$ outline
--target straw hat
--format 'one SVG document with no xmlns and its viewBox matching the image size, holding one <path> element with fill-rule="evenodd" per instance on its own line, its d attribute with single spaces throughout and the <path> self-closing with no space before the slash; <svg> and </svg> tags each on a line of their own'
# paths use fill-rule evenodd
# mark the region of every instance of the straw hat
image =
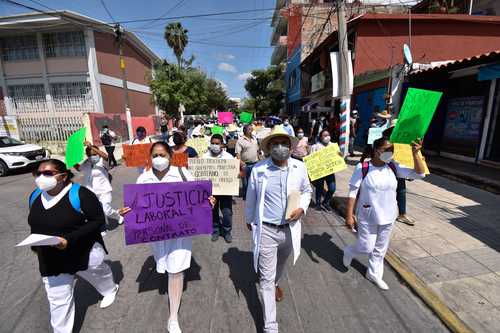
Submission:
<svg viewBox="0 0 500 333">
<path fill-rule="evenodd" d="M 387 110 L 383 110 L 382 112 L 376 114 L 376 116 L 380 118 L 387 119 L 391 118 L 391 116 Z"/>
<path fill-rule="evenodd" d="M 260 146 L 261 150 L 267 155 L 269 154 L 269 149 L 268 145 L 270 141 L 274 138 L 279 137 L 284 137 L 288 138 L 291 142 L 291 147 L 292 149 L 297 145 L 298 141 L 298 139 L 289 135 L 288 134 L 284 129 L 282 125 L 276 125 L 266 137 L 261 140 Z"/>
<path fill-rule="evenodd" d="M 233 123 L 231 123 L 227 128 L 228 132 L 233 132 L 237 131 L 237 128 L 235 124 Z"/>
</svg>

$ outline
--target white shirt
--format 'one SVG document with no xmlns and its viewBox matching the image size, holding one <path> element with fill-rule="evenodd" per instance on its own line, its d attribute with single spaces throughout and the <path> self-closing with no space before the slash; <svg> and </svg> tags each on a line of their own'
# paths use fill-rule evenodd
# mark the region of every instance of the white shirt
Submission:
<svg viewBox="0 0 500 333">
<path fill-rule="evenodd" d="M 70 189 L 73 183 L 69 183 L 66 187 L 61 190 L 56 196 L 52 196 L 45 191 L 42 191 L 41 195 L 41 199 L 43 207 L 47 210 L 53 207 L 67 194 Z"/>
<path fill-rule="evenodd" d="M 205 152 L 202 157 L 203 158 L 210 158 L 217 159 L 215 158 L 226 159 L 233 159 L 234 157 L 226 151 L 224 150 L 222 150 L 222 151 L 219 155 L 215 156 L 214 157 L 210 151 Z"/>
<path fill-rule="evenodd" d="M 398 214 L 396 195 L 397 183 L 397 179 L 392 169 L 386 164 L 381 167 L 376 167 L 369 161 L 369 166 L 368 173 L 364 179 L 362 173 L 362 163 L 358 163 L 350 181 L 350 187 L 349 198 L 355 198 L 359 194 L 356 210 L 356 215 L 359 221 L 366 222 L 370 224 L 382 225 L 391 224 L 394 222 Z M 419 175 L 412 169 L 401 166 L 396 162 L 392 161 L 395 167 L 399 178 L 412 179 L 423 178 L 425 175 Z"/>
<path fill-rule="evenodd" d="M 80 166 L 79 171 L 83 173 L 83 178 L 82 185 L 93 192 L 97 195 L 112 192 L 112 188 L 111 184 L 109 180 L 109 175 L 107 170 L 104 165 L 104 161 L 101 157 L 98 162 L 94 165 L 87 158 Z"/>
</svg>

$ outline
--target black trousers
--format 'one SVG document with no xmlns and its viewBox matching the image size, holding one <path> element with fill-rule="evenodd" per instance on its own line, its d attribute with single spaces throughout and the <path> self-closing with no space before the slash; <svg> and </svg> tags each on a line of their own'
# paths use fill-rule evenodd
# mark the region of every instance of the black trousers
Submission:
<svg viewBox="0 0 500 333">
<path fill-rule="evenodd" d="M 114 156 L 115 147 L 113 146 L 105 146 L 105 149 L 108 155 L 109 166 L 112 167 L 114 167 L 118 165 L 116 160 Z"/>
</svg>

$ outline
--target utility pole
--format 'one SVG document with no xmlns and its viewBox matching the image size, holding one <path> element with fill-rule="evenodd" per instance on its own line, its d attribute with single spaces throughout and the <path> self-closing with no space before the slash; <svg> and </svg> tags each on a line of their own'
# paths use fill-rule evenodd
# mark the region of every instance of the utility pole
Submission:
<svg viewBox="0 0 500 333">
<path fill-rule="evenodd" d="M 134 136 L 133 134 L 132 121 L 129 100 L 126 71 L 125 62 L 123 55 L 123 46 L 124 38 L 123 29 L 120 24 L 116 24 L 114 28 L 115 35 L 115 39 L 118 44 L 119 48 L 119 57 L 120 67 L 122 79 L 122 86 L 124 94 L 124 101 L 126 118 L 129 137 L 129 140 L 132 141 Z"/>
<path fill-rule="evenodd" d="M 348 61 L 352 61 L 349 57 L 348 46 L 347 25 L 345 15 L 345 0 L 337 0 L 338 40 L 339 47 L 340 81 L 339 85 L 340 89 L 340 132 L 339 143 L 340 149 L 344 157 L 346 157 L 348 153 L 350 134 L 350 99 L 351 99 L 349 90 L 350 82 Z"/>
</svg>

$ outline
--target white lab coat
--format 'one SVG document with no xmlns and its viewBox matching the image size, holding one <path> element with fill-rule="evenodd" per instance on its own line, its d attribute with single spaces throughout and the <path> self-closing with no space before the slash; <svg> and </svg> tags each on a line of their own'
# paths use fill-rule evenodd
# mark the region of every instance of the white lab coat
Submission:
<svg viewBox="0 0 500 333">
<path fill-rule="evenodd" d="M 264 210 L 264 202 L 267 179 L 269 175 L 268 170 L 273 161 L 269 158 L 257 163 L 253 168 L 249 181 L 246 197 L 246 206 L 245 211 L 246 223 L 253 225 L 252 226 L 253 254 L 254 258 L 254 268 L 257 273 L 258 270 L 258 262 L 261 238 L 262 226 L 262 221 Z M 303 209 L 305 214 L 311 200 L 312 190 L 305 165 L 300 161 L 290 158 L 288 162 L 287 195 L 289 195 L 291 191 L 295 190 L 301 192 L 299 207 Z M 300 254 L 301 244 L 301 220 L 290 222 L 290 228 L 292 240 L 294 260 L 293 261 L 294 265 Z"/>
</svg>

